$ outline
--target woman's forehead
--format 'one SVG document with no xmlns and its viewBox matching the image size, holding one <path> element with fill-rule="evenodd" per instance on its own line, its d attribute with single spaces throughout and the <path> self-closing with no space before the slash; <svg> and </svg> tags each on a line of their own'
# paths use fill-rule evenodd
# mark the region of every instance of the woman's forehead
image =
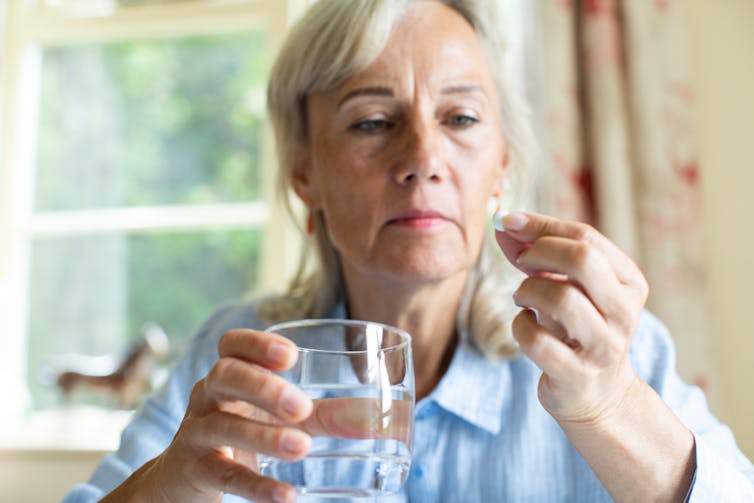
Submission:
<svg viewBox="0 0 754 503">
<path fill-rule="evenodd" d="M 334 93 L 339 101 L 355 89 L 378 87 L 392 89 L 396 92 L 418 87 L 427 87 L 436 92 L 463 86 L 476 86 L 488 94 L 494 92 L 494 82 L 491 69 L 479 37 L 467 20 L 451 8 L 436 2 L 414 2 L 392 33 L 384 49 L 377 59 L 363 70 L 345 81 Z"/>
</svg>

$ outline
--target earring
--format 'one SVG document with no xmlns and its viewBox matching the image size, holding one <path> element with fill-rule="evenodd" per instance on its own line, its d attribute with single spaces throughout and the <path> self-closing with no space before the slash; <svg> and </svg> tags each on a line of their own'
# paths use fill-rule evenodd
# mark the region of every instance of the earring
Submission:
<svg viewBox="0 0 754 503">
<path fill-rule="evenodd" d="M 311 209 L 308 214 L 306 225 L 306 232 L 309 236 L 313 235 L 314 231 L 314 221 L 313 212 Z"/>
</svg>

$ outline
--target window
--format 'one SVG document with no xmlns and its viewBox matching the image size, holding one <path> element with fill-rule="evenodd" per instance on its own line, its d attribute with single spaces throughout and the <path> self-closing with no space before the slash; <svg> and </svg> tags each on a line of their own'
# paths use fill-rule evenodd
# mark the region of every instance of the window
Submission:
<svg viewBox="0 0 754 503">
<path fill-rule="evenodd" d="M 61 409 L 61 397 L 52 380 L 56 368 L 82 362 L 108 367 L 108 359 L 73 360 L 65 355 L 123 355 L 139 336 L 144 323 L 157 322 L 167 333 L 174 354 L 180 351 L 201 322 L 220 301 L 279 286 L 296 257 L 268 251 L 291 249 L 272 195 L 274 166 L 264 106 L 267 69 L 294 2 L 265 1 L 73 0 L 17 0 L 3 5 L 6 19 L 2 67 L 2 100 L 3 154 L 0 175 L 0 323 L 0 378 L 12 385 L 5 404 L 13 419 L 31 424 L 30 417 L 56 417 L 49 411 Z M 110 404 L 95 394 L 77 396 L 77 403 Z"/>
<path fill-rule="evenodd" d="M 47 48 L 42 51 L 40 105 L 31 233 L 28 334 L 28 383 L 34 408 L 52 405 L 58 393 L 39 373 L 57 355 L 71 351 L 105 354 L 117 353 L 125 342 L 137 337 L 144 322 L 158 322 L 176 344 L 189 335 L 220 299 L 242 296 L 247 289 L 255 287 L 259 255 L 259 229 L 266 217 L 261 187 L 263 92 L 267 55 L 263 37 L 257 31 L 239 35 L 122 42 L 98 46 Z M 217 218 L 212 224 L 226 229 L 204 229 L 197 225 L 202 216 L 214 211 Z M 225 220 L 241 210 L 247 215 L 235 226 Z M 157 218 L 167 209 L 174 215 L 170 222 L 160 223 Z M 228 203 L 239 206 L 228 211 Z M 93 225 L 82 224 L 87 217 Z"/>
</svg>

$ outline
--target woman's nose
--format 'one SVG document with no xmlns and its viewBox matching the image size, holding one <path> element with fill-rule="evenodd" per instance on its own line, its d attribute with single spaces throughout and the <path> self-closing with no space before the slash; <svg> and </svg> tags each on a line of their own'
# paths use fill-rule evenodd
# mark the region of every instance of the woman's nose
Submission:
<svg viewBox="0 0 754 503">
<path fill-rule="evenodd" d="M 408 124 L 404 133 L 405 137 L 401 147 L 402 151 L 399 154 L 399 161 L 396 166 L 395 175 L 396 182 L 403 185 L 423 181 L 440 182 L 444 177 L 444 164 L 442 154 L 441 136 L 437 125 L 429 121 Z"/>
</svg>

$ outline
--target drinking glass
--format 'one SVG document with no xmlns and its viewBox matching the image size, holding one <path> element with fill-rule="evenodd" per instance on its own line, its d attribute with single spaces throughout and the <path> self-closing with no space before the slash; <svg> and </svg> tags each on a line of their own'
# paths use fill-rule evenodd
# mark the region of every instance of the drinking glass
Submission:
<svg viewBox="0 0 754 503">
<path fill-rule="evenodd" d="M 304 391 L 314 401 L 313 413 L 299 426 L 312 436 L 311 450 L 304 459 L 291 462 L 264 455 L 258 456 L 260 473 L 293 485 L 299 494 L 333 498 L 370 497 L 397 493 L 404 483 L 410 469 L 415 395 L 410 336 L 407 332 L 387 325 L 366 321 L 321 319 L 292 321 L 271 326 L 265 331 L 276 333 L 293 341 L 298 349 L 298 360 L 290 370 L 277 373 Z"/>
</svg>

